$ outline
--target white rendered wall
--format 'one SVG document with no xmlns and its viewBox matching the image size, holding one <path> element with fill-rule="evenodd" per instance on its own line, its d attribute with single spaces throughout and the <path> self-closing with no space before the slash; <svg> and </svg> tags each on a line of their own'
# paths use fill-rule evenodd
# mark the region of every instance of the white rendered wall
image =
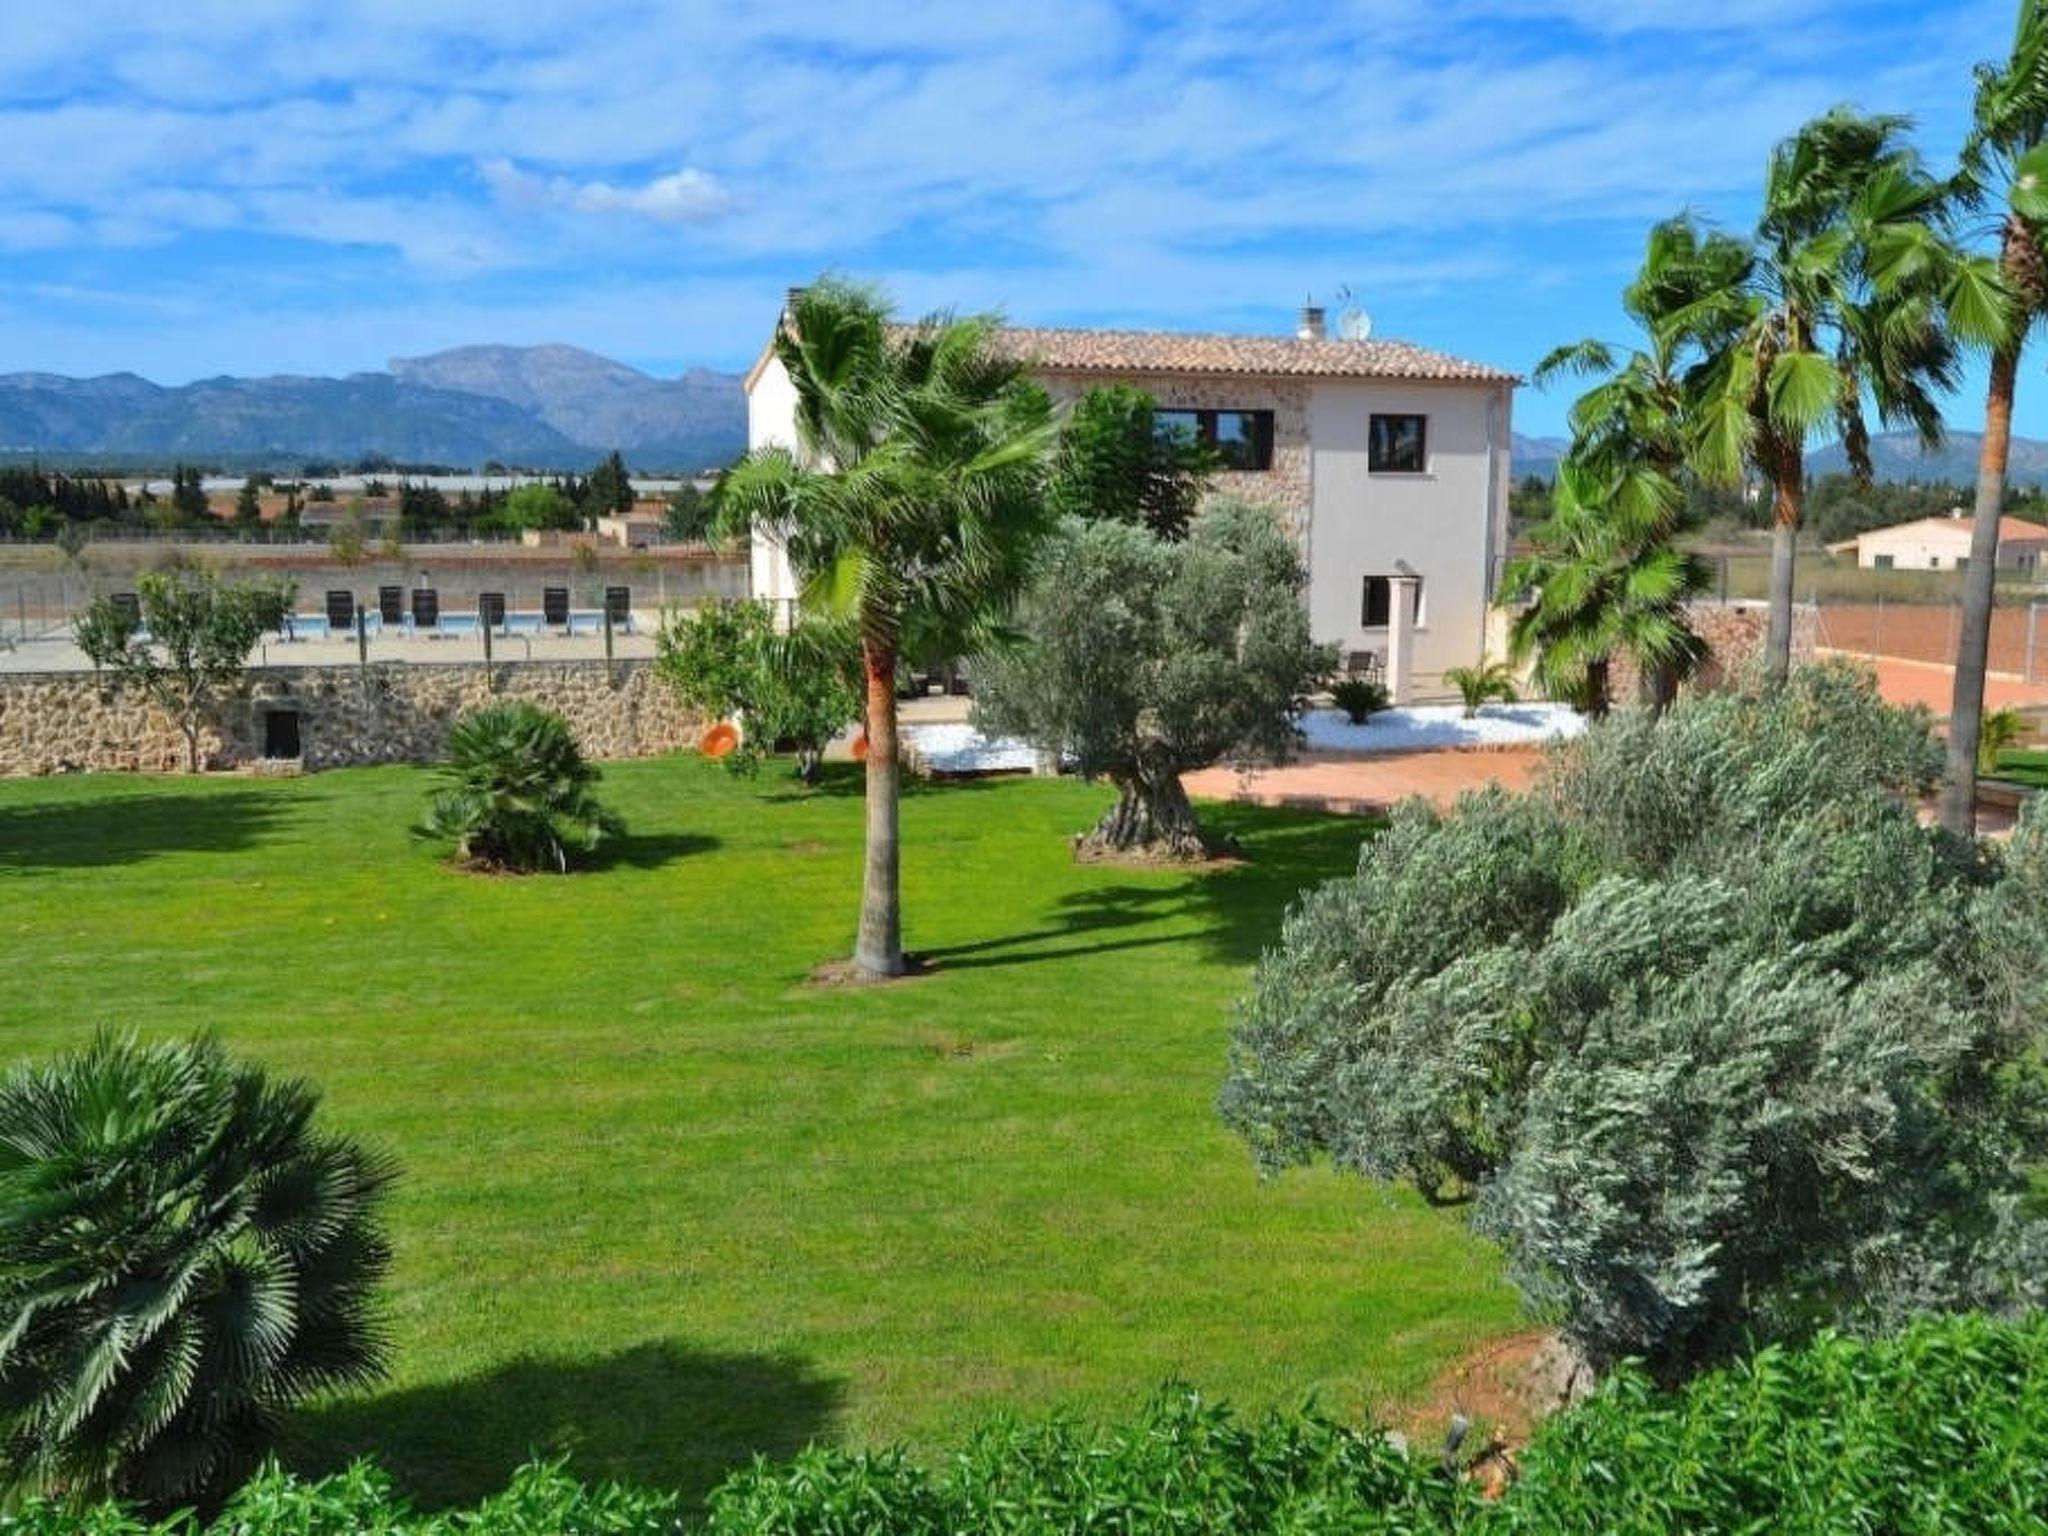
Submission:
<svg viewBox="0 0 2048 1536">
<path fill-rule="evenodd" d="M 796 393 L 780 360 L 770 357 L 748 393 L 748 446 L 749 452 L 773 446 L 796 450 L 795 427 Z M 756 528 L 752 535 L 750 553 L 750 591 L 753 598 L 792 603 L 798 594 L 788 555 L 780 540 Z"/>
<path fill-rule="evenodd" d="M 1308 404 L 1313 461 L 1311 514 L 1307 534 L 1311 629 L 1318 640 L 1335 641 L 1345 650 L 1386 650 L 1388 629 L 1363 624 L 1363 584 L 1367 575 L 1422 577 L 1419 621 L 1412 634 L 1412 676 L 1429 692 L 1446 669 L 1475 663 L 1485 644 L 1496 561 L 1504 550 L 1510 416 L 1507 390 L 1498 386 L 1318 381 Z M 1368 466 L 1368 422 L 1377 412 L 1426 416 L 1426 468 L 1419 474 L 1372 473 Z"/>
</svg>

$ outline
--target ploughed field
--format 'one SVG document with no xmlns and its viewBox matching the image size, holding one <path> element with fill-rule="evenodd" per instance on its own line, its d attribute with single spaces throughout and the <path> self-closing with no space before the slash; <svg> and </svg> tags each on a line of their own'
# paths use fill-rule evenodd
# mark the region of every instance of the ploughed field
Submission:
<svg viewBox="0 0 2048 1536">
<path fill-rule="evenodd" d="M 1464 1235 L 1457 1214 L 1318 1169 L 1264 1184 L 1214 1112 L 1232 1001 L 1295 891 L 1354 866 L 1362 822 L 1240 805 L 1203 810 L 1245 844 L 1247 863 L 1200 874 L 1073 865 L 1066 842 L 1108 803 L 1104 790 L 1059 781 L 974 782 L 914 791 L 904 806 L 906 941 L 936 963 L 929 975 L 880 989 L 814 985 L 811 970 L 851 947 L 863 809 L 851 770 L 806 793 L 772 767 L 750 782 L 688 757 L 609 766 L 600 791 L 631 831 L 593 868 L 562 879 L 465 876 L 407 835 L 432 780 L 420 769 L 347 770 L 297 780 L 92 778 L 0 783 L 0 938 L 10 959 L 0 1018 L 10 1059 L 81 1043 L 101 1024 L 151 1035 L 213 1028 L 233 1048 L 322 1085 L 329 1123 L 388 1146 L 406 1169 L 392 1212 L 394 1373 L 382 1389 L 310 1410 L 294 1429 L 292 1461 L 314 1471 L 371 1453 L 428 1504 L 477 1498 L 532 1452 L 567 1452 L 575 1471 L 701 1491 L 754 1452 L 783 1455 L 814 1439 L 935 1451 L 999 1407 L 1126 1410 L 1169 1376 L 1252 1407 L 1318 1398 L 1347 1417 L 1416 1397 L 1455 1360 L 1517 1322 L 1493 1252 Z"/>
</svg>

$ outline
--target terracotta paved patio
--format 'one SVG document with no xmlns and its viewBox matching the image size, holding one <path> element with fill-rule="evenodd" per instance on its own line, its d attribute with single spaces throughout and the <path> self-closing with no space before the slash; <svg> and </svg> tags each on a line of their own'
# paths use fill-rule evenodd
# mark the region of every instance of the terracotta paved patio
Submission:
<svg viewBox="0 0 2048 1536">
<path fill-rule="evenodd" d="M 1242 777 L 1228 768 L 1211 768 L 1184 775 L 1183 782 L 1191 796 L 1361 814 L 1377 813 L 1408 797 L 1419 794 L 1440 806 L 1448 806 L 1460 793 L 1495 782 L 1512 791 L 1527 788 L 1542 754 L 1538 747 L 1491 750 L 1458 750 L 1365 756 L 1306 754 L 1288 765 Z"/>
</svg>

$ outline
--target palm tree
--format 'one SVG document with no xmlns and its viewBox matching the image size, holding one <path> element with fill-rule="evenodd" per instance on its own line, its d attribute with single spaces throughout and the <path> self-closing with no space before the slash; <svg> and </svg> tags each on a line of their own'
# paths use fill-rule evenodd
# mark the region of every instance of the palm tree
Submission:
<svg viewBox="0 0 2048 1536">
<path fill-rule="evenodd" d="M 387 1352 L 372 1295 L 390 1260 L 377 1218 L 395 1169 L 383 1158 L 313 1125 L 319 1095 L 311 1086 L 235 1062 L 211 1039 L 150 1044 L 103 1035 L 81 1053 L 15 1067 L 0 1084 L 0 1456 L 11 1489 L 88 1500 L 110 1495 L 162 1506 L 221 1497 L 271 1449 L 286 1409 L 316 1392 L 369 1383 L 382 1375 Z"/>
<path fill-rule="evenodd" d="M 1559 466 L 1550 516 L 1527 532 L 1529 552 L 1510 562 L 1503 579 L 1504 599 L 1524 603 L 1510 624 L 1509 656 L 1518 666 L 1533 660 L 1536 680 L 1550 696 L 1572 700 L 1593 715 L 1605 715 L 1611 704 L 1610 673 L 1614 657 L 1628 656 L 1646 678 L 1677 679 L 1689 674 L 1704 656 L 1705 646 L 1686 620 L 1684 602 L 1706 586 L 1707 573 L 1697 557 L 1677 549 L 1671 537 L 1678 491 L 1668 479 L 1652 494 L 1643 480 L 1642 505 L 1624 505 L 1590 468 L 1568 458 Z"/>
<path fill-rule="evenodd" d="M 591 789 L 601 774 L 584 759 L 563 718 L 530 702 L 516 701 L 490 706 L 461 719 L 450 735 L 448 762 L 438 771 L 447 786 L 436 793 L 418 830 L 420 836 L 453 841 L 457 859 L 482 868 L 513 871 L 566 870 L 571 847 L 587 852 L 623 830 L 618 820 L 600 808 Z"/>
<path fill-rule="evenodd" d="M 1912 425 L 1929 447 L 1939 443 L 1943 427 L 1936 397 L 1955 382 L 1956 336 L 1973 334 L 1983 323 L 1981 282 L 1943 235 L 1948 191 L 1928 174 L 1905 137 L 1908 119 L 1836 109 L 1808 123 L 1771 152 L 1751 271 L 1741 293 L 1742 322 L 1730 342 L 1700 371 L 1693 460 L 1718 478 L 1734 479 L 1750 464 L 1772 488 L 1773 553 L 1765 660 L 1770 678 L 1781 682 L 1789 667 L 1797 536 L 1803 512 L 1806 446 L 1817 429 L 1830 422 L 1839 432 L 1854 474 L 1870 477 L 1867 400 L 1887 425 Z"/>
<path fill-rule="evenodd" d="M 1591 338 L 1557 348 L 1538 363 L 1533 380 L 1540 388 L 1566 376 L 1592 376 L 1598 380 L 1571 408 L 1572 457 L 1612 485 L 1614 499 L 1637 508 L 1665 499 L 1661 482 L 1678 481 L 1694 448 L 1689 433 L 1695 372 L 1733 340 L 1745 317 L 1743 295 L 1754 260 L 1746 243 L 1704 228 L 1688 214 L 1652 226 L 1639 272 L 1623 292 L 1623 308 L 1639 329 L 1640 343 L 1628 350 Z"/>
<path fill-rule="evenodd" d="M 1960 836 L 1973 836 L 1990 628 L 1995 598 L 1996 558 L 2009 454 L 2016 381 L 2024 345 L 2033 326 L 2048 314 L 2048 264 L 2044 264 L 2044 234 L 2048 234 L 2048 37 L 2048 2 L 2022 0 L 2014 45 L 2004 69 L 1985 64 L 1978 69 L 1973 128 L 1965 146 L 1959 185 L 1964 201 L 1975 207 L 1989 201 L 1999 206 L 1997 268 L 2008 310 L 1990 348 L 1989 380 L 1975 494 L 1971 554 L 1963 585 L 1961 622 L 1949 721 L 1947 774 L 1940 805 L 1941 824 Z"/>
<path fill-rule="evenodd" d="M 1029 557 L 1047 523 L 1041 486 L 1052 435 L 1050 406 L 1043 391 L 1027 386 L 1021 362 L 996 354 L 991 317 L 930 317 L 913 326 L 892 325 L 885 301 L 871 289 L 828 278 L 796 295 L 773 346 L 795 389 L 797 452 L 774 447 L 753 452 L 720 483 L 721 523 L 732 532 L 751 524 L 781 539 L 800 578 L 803 606 L 853 621 L 860 640 L 867 738 L 865 862 L 855 967 L 867 979 L 902 975 L 898 821 L 901 771 L 896 698 L 898 660 L 930 645 L 958 644 L 1017 597 L 1027 574 Z"/>
</svg>

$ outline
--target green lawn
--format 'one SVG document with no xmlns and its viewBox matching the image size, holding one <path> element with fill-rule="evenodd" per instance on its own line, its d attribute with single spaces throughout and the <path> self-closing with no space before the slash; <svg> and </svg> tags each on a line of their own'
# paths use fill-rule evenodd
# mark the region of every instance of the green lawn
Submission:
<svg viewBox="0 0 2048 1536">
<path fill-rule="evenodd" d="M 1449 1212 L 1318 1170 L 1263 1185 L 1214 1112 L 1231 1000 L 1294 890 L 1353 865 L 1362 824 L 1292 813 L 1211 808 L 1251 855 L 1244 867 L 1203 875 L 1074 866 L 1063 839 L 1098 814 L 1104 794 L 1076 783 L 1015 782 L 920 791 L 904 807 L 907 940 L 939 962 L 935 974 L 882 989 L 816 988 L 809 970 L 850 947 L 861 825 L 855 779 L 804 794 L 776 773 L 750 784 L 684 758 L 611 767 L 603 791 L 634 833 L 602 869 L 566 878 L 479 878 L 450 871 L 405 835 L 428 781 L 417 769 L 358 770 L 287 781 L 96 778 L 0 783 L 0 931 L 14 960 L 0 1014 L 14 1056 L 80 1043 L 101 1022 L 154 1034 L 215 1027 L 232 1046 L 323 1084 L 332 1122 L 390 1146 L 407 1169 L 394 1211 L 396 1372 L 385 1391 L 307 1414 L 294 1459 L 311 1469 L 371 1451 L 427 1503 L 475 1498 L 533 1450 L 569 1450 L 579 1471 L 700 1490 L 755 1450 L 781 1455 L 814 1438 L 935 1448 L 999 1405 L 1125 1407 L 1170 1374 L 1246 1404 L 1295 1401 L 1310 1390 L 1345 1414 L 1414 1394 L 1455 1357 L 1516 1322 L 1495 1258 Z"/>
<path fill-rule="evenodd" d="M 2048 750 L 2018 750 L 2008 749 L 1999 754 L 1994 778 L 2030 787 L 2048 789 Z"/>
</svg>

